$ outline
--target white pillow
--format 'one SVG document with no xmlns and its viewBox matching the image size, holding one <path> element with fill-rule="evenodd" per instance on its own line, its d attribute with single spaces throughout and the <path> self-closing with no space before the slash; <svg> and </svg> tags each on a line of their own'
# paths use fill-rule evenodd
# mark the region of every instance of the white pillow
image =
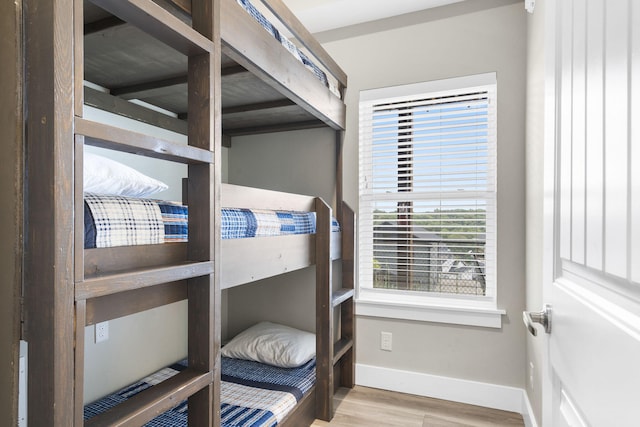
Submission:
<svg viewBox="0 0 640 427">
<path fill-rule="evenodd" d="M 84 191 L 91 193 L 132 197 L 146 197 L 160 191 L 166 190 L 168 186 L 162 182 L 147 176 L 133 169 L 118 162 L 86 151 L 84 155 L 83 179 Z"/>
<path fill-rule="evenodd" d="M 286 368 L 298 367 L 307 362 L 315 356 L 315 334 L 282 325 L 266 322 L 261 322 L 247 329 L 239 334 L 221 349 L 222 356 L 255 361 L 275 366 Z"/>
</svg>

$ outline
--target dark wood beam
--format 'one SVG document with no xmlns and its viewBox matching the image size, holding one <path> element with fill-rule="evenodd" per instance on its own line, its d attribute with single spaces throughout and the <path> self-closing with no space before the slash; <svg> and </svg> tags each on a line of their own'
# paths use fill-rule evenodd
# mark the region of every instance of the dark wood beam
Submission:
<svg viewBox="0 0 640 427">
<path fill-rule="evenodd" d="M 84 34 L 85 36 L 96 33 L 127 24 L 126 22 L 114 16 L 111 16 L 89 23 L 84 24 Z"/>
<path fill-rule="evenodd" d="M 137 97 L 143 93 L 168 87 L 183 84 L 187 84 L 187 74 L 179 76 L 153 81 L 132 85 L 114 88 L 110 90 L 110 94 L 126 99 L 132 99 Z"/>
<path fill-rule="evenodd" d="M 231 136 L 227 135 L 224 133 L 223 132 L 222 139 L 222 146 L 227 148 L 231 148 Z"/>
<path fill-rule="evenodd" d="M 225 115 L 238 114 L 249 112 L 253 112 L 278 108 L 294 106 L 295 104 L 294 102 L 288 99 L 284 99 L 280 100 L 272 101 L 261 103 L 249 104 L 232 107 L 227 107 L 222 110 L 223 119 Z M 185 113 L 178 113 L 178 118 L 182 120 L 187 120 L 189 114 Z"/>
<path fill-rule="evenodd" d="M 260 126 L 239 128 L 235 129 L 225 129 L 225 135 L 231 137 L 276 132 L 281 132 L 306 129 L 321 128 L 327 127 L 325 123 L 318 120 L 311 121 L 295 122 L 281 124 Z"/>
<path fill-rule="evenodd" d="M 240 65 L 234 65 L 232 66 L 228 66 L 221 69 L 221 75 L 222 77 L 232 75 L 244 73 L 248 73 L 249 72 L 247 69 Z"/>
<path fill-rule="evenodd" d="M 144 93 L 149 96 L 148 92 L 172 86 L 183 84 L 187 84 L 187 74 L 175 76 L 158 80 L 141 83 L 137 84 L 112 88 L 110 90 L 110 94 L 126 99 L 133 99 Z M 244 73 L 250 73 L 244 67 L 237 65 L 224 68 L 220 71 L 222 76 L 229 76 Z"/>
<path fill-rule="evenodd" d="M 126 117 L 186 135 L 187 133 L 187 122 L 152 110 L 138 105 L 112 95 L 98 91 L 89 87 L 85 87 L 85 104 L 93 107 Z"/>
<path fill-rule="evenodd" d="M 243 105 L 232 107 L 227 107 L 223 109 L 223 115 L 234 114 L 264 110 L 275 108 L 294 106 L 295 104 L 294 102 L 288 99 L 284 99 L 280 100 L 272 101 L 267 102 Z"/>
</svg>

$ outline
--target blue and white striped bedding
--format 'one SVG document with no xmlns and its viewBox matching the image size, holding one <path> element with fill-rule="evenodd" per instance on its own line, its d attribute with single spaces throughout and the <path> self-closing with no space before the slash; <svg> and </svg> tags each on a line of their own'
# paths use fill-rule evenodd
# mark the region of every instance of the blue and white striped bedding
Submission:
<svg viewBox="0 0 640 427">
<path fill-rule="evenodd" d="M 174 203 L 155 200 L 91 194 L 85 192 L 84 199 L 84 248 L 99 248 L 151 244 L 179 241 L 186 241 L 188 232 L 188 212 L 186 207 Z"/>
<path fill-rule="evenodd" d="M 292 234 L 314 234 L 316 229 L 315 216 L 313 212 L 301 212 L 249 209 L 223 208 L 221 212 L 221 219 L 222 239 L 229 239 L 272 236 Z"/>
<path fill-rule="evenodd" d="M 337 96 L 340 97 L 340 94 L 338 90 L 329 80 L 325 72 L 320 68 L 303 52 L 285 36 L 281 34 L 277 28 L 248 0 L 237 0 L 237 3 L 241 5 L 259 24 L 277 40 L 299 61 L 308 69 L 327 87 Z"/>
<path fill-rule="evenodd" d="M 97 248 L 134 245 L 155 244 L 167 242 L 186 242 L 188 237 L 188 207 L 174 203 L 156 200 L 98 195 L 86 193 L 84 211 L 85 233 L 85 248 Z M 221 229 L 222 239 L 230 239 L 300 234 L 314 234 L 316 229 L 315 212 L 277 211 L 253 209 L 223 208 L 221 215 Z M 339 231 L 338 220 L 332 219 L 332 231 Z"/>
<path fill-rule="evenodd" d="M 227 427 L 243 427 L 276 426 L 312 387 L 315 382 L 315 358 L 298 368 L 280 368 L 251 361 L 222 357 L 221 386 L 221 425 Z M 84 407 L 84 416 L 86 420 L 113 407 L 134 395 L 176 374 L 186 368 L 186 360 L 159 371 L 131 385 Z M 187 402 L 185 401 L 146 424 L 151 427 L 170 426 L 187 426 Z"/>
</svg>

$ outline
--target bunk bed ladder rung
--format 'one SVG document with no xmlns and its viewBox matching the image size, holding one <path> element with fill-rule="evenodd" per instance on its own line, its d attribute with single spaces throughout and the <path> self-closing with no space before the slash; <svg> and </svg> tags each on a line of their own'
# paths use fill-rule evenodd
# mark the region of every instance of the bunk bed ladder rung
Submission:
<svg viewBox="0 0 640 427">
<path fill-rule="evenodd" d="M 158 138 L 109 125 L 92 121 L 82 118 L 76 117 L 74 122 L 76 134 L 85 136 L 85 144 L 99 147 L 137 154 L 169 161 L 188 164 L 203 163 L 213 163 L 213 155 L 211 151 Z"/>
<path fill-rule="evenodd" d="M 337 364 L 349 350 L 351 350 L 353 346 L 353 340 L 346 338 L 342 338 L 334 344 L 333 365 Z"/>
<path fill-rule="evenodd" d="M 212 383 L 214 377 L 212 372 L 201 372 L 191 369 L 187 369 L 148 389 L 141 392 L 115 407 L 86 421 L 84 425 L 88 427 L 107 426 L 118 426 L 141 425 L 147 422 L 180 403 Z"/>
<path fill-rule="evenodd" d="M 332 305 L 334 308 L 340 305 L 354 296 L 354 289 L 346 288 L 342 288 L 333 292 L 332 299 Z"/>
<path fill-rule="evenodd" d="M 191 262 L 178 265 L 156 267 L 96 276 L 87 278 L 80 282 L 77 282 L 75 288 L 75 296 L 76 300 L 83 300 L 146 287 L 208 275 L 213 273 L 213 262 L 209 261 Z"/>
</svg>

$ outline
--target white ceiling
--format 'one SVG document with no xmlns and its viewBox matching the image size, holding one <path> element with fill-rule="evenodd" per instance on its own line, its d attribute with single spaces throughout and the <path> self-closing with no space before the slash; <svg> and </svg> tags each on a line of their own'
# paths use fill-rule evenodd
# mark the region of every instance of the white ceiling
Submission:
<svg viewBox="0 0 640 427">
<path fill-rule="evenodd" d="M 464 0 L 283 0 L 286 4 L 310 32 L 314 33 L 394 16 L 463 1 Z"/>
</svg>

